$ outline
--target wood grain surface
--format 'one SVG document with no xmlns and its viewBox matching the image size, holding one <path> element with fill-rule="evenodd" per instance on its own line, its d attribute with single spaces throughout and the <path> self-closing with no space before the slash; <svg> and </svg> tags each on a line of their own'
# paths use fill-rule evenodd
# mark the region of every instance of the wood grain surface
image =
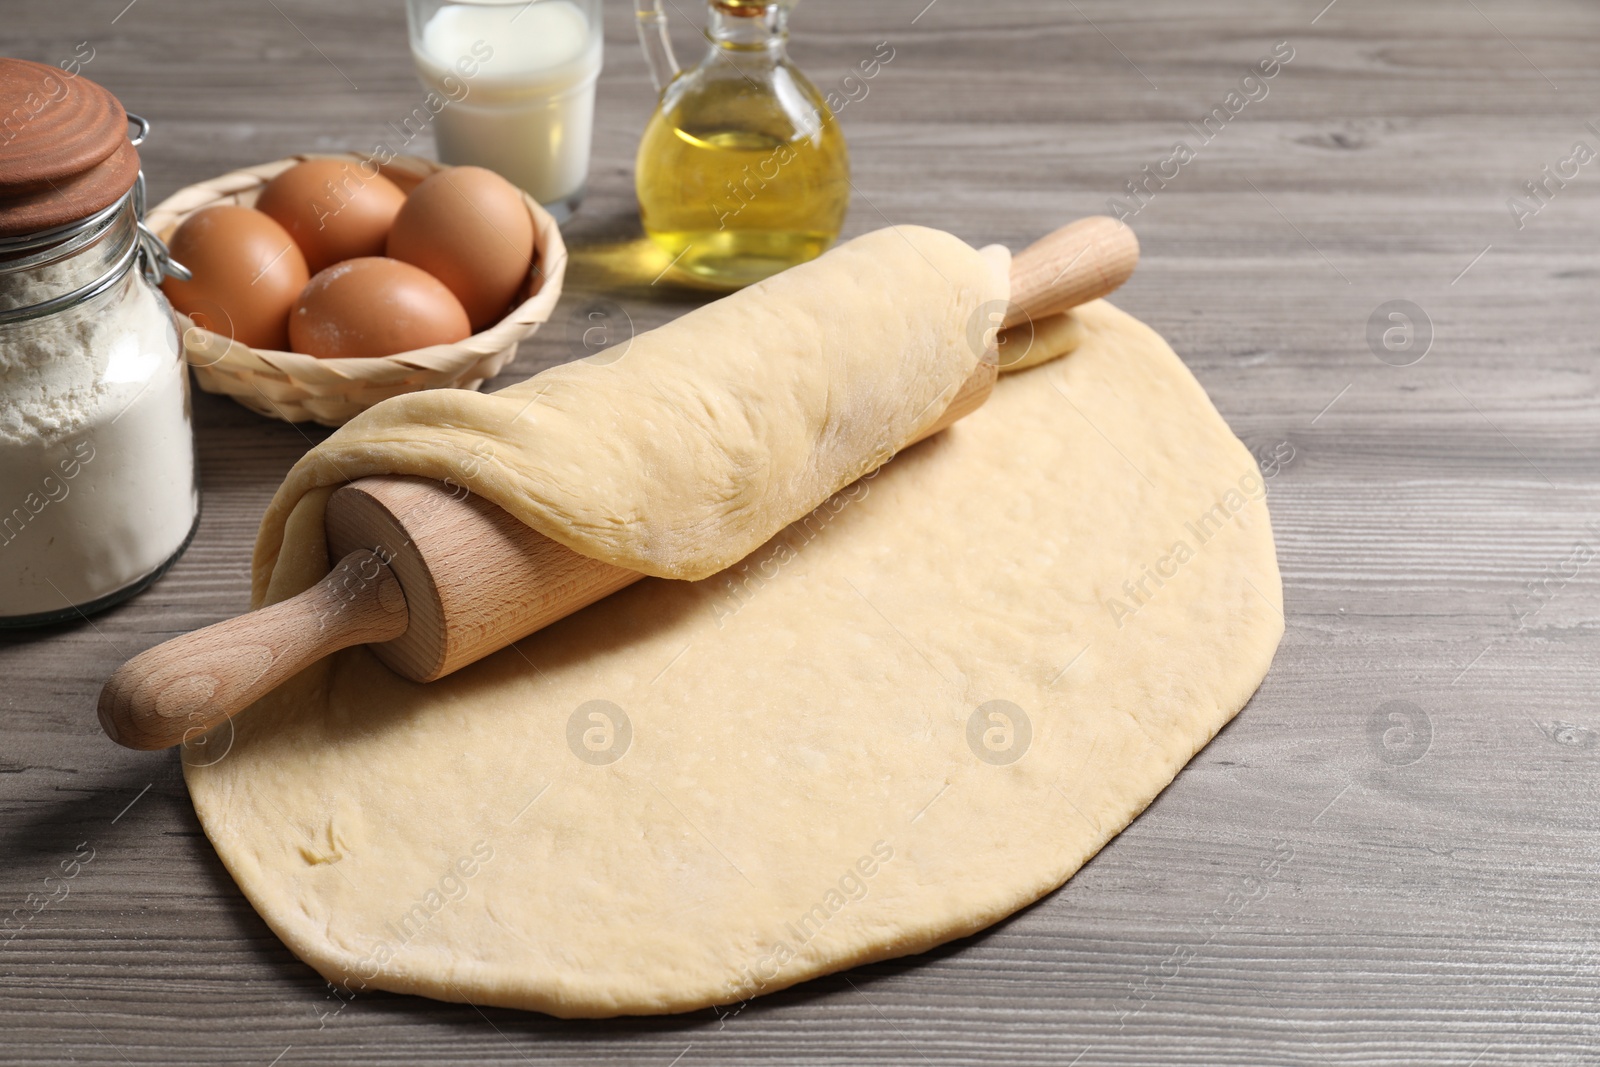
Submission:
<svg viewBox="0 0 1600 1067">
<path fill-rule="evenodd" d="M 63 862 L 77 865 L 69 890 L 0 949 L 0 1062 L 21 1064 L 572 1063 L 633 1064 L 1461 1064 L 1588 1063 L 1600 1056 L 1599 564 L 1600 428 L 1595 376 L 1600 161 L 1584 165 L 1519 226 L 1506 201 L 1584 144 L 1600 149 L 1600 8 L 1584 0 L 906 0 L 809 0 L 796 11 L 793 55 L 826 92 L 885 40 L 895 57 L 841 113 L 855 164 L 850 233 L 911 221 L 1018 248 L 1070 217 L 1091 214 L 1185 139 L 1198 150 L 1136 215 L 1145 260 L 1117 301 L 1165 334 L 1266 467 L 1285 583 L 1287 636 L 1257 697 L 1140 819 L 1059 892 L 983 934 L 918 957 L 863 968 L 719 1012 L 594 1024 L 382 994 L 343 1003 L 269 933 L 220 865 L 191 812 L 174 755 L 123 752 L 99 735 L 94 695 L 115 664 L 166 637 L 244 610 L 254 527 L 284 471 L 324 430 L 271 423 L 215 396 L 195 399 L 205 511 L 196 543 L 166 578 L 131 604 L 78 625 L 0 641 L 0 913 L 54 889 Z M 368 148 L 418 103 L 399 1 L 4 0 L 0 51 L 55 63 L 89 41 L 89 73 L 155 124 L 143 157 L 153 193 L 300 150 Z M 633 152 L 652 102 L 626 4 L 611 0 L 589 202 L 566 230 L 574 255 L 563 306 L 497 384 L 583 354 L 576 324 L 596 301 L 611 301 L 642 331 L 705 299 L 660 281 L 634 248 Z M 1422 308 L 1429 344 L 1378 359 L 1367 335 L 1380 306 L 1402 299 Z M 1294 58 L 1205 144 L 1193 129 L 1280 41 Z M 679 19 L 680 50 L 694 51 L 691 23 Z"/>
</svg>

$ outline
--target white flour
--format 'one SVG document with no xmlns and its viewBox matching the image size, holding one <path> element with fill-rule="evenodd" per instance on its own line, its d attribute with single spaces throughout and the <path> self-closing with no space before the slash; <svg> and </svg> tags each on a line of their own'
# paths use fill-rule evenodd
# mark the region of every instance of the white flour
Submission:
<svg viewBox="0 0 1600 1067">
<path fill-rule="evenodd" d="M 165 302 L 132 271 L 106 293 L 85 304 L 42 319 L 0 325 L 0 618 L 64 611 L 111 594 L 143 578 L 167 561 L 185 541 L 197 512 L 186 372 L 177 354 L 177 332 Z M 68 262 L 0 276 L 0 307 L 28 305 L 82 285 L 83 265 Z"/>
</svg>

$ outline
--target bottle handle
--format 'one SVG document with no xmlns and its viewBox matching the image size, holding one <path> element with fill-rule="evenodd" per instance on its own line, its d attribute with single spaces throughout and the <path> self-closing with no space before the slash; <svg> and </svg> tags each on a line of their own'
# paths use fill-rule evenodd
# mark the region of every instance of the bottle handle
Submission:
<svg viewBox="0 0 1600 1067">
<path fill-rule="evenodd" d="M 636 0 L 636 15 L 638 35 L 652 83 L 660 94 L 677 76 L 681 69 L 675 57 L 667 26 L 667 19 L 661 0 Z"/>
</svg>

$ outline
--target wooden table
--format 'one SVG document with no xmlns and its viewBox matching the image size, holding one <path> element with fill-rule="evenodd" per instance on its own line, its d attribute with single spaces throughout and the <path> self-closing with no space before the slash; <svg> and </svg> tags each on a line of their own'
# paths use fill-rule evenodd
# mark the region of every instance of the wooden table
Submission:
<svg viewBox="0 0 1600 1067">
<path fill-rule="evenodd" d="M 844 111 L 857 188 L 848 231 L 916 221 L 1017 248 L 1060 221 L 1095 212 L 1185 139 L 1198 152 L 1139 207 L 1145 263 L 1118 301 L 1167 336 L 1268 471 L 1289 623 L 1274 669 L 1251 704 L 1131 828 L 1055 895 L 991 930 L 929 954 L 823 979 L 728 1012 L 590 1024 L 378 994 L 346 1007 L 281 945 L 241 897 L 197 826 L 173 754 L 133 754 L 104 740 L 91 710 L 99 685 L 120 660 L 160 640 L 246 608 L 248 553 L 262 508 L 291 462 L 327 431 L 266 421 L 214 396 L 195 398 L 205 511 L 195 545 L 157 587 L 90 623 L 0 640 L 0 906 L 15 907 L 83 841 L 96 855 L 70 893 L 0 951 L 0 1062 L 24 1064 L 524 1062 L 1013 1064 L 1592 1063 L 1600 997 L 1600 753 L 1596 682 L 1600 428 L 1594 371 L 1600 162 L 1583 166 L 1519 224 L 1507 201 L 1581 142 L 1600 150 L 1599 9 L 1578 0 L 1145 0 L 910 0 L 871 4 L 810 0 L 799 9 L 793 54 L 825 90 L 886 40 L 895 58 Z M 86 39 L 95 56 L 86 70 L 156 126 L 144 155 L 152 193 L 304 149 L 366 149 L 418 102 L 399 0 L 288 0 L 212 5 L 165 0 L 6 0 L 0 48 L 54 63 Z M 700 298 L 617 270 L 612 248 L 636 238 L 632 154 L 652 103 L 625 4 L 612 0 L 589 200 L 567 233 L 575 254 L 558 320 L 527 345 L 500 385 L 575 355 L 565 316 L 601 297 L 621 303 L 640 330 L 674 317 Z M 1294 58 L 1204 144 L 1194 128 L 1282 40 Z M 1392 301 L 1410 301 L 1415 335 L 1373 347 Z M 1264 894 L 1244 880 L 1272 855 L 1284 860 Z"/>
</svg>

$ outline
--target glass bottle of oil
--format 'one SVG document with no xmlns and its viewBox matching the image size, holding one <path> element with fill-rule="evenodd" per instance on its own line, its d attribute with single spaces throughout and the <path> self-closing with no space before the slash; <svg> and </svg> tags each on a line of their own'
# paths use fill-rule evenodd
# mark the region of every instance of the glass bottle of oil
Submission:
<svg viewBox="0 0 1600 1067">
<path fill-rule="evenodd" d="M 666 36 L 660 0 L 638 0 L 640 37 L 661 98 L 642 138 L 636 162 L 636 185 L 644 231 L 672 257 L 676 267 L 702 280 L 730 288 L 741 287 L 819 255 L 831 245 L 841 230 L 850 195 L 848 154 L 845 139 L 820 92 L 787 58 L 785 47 L 790 0 L 710 0 L 709 52 L 699 66 L 680 72 Z"/>
</svg>

